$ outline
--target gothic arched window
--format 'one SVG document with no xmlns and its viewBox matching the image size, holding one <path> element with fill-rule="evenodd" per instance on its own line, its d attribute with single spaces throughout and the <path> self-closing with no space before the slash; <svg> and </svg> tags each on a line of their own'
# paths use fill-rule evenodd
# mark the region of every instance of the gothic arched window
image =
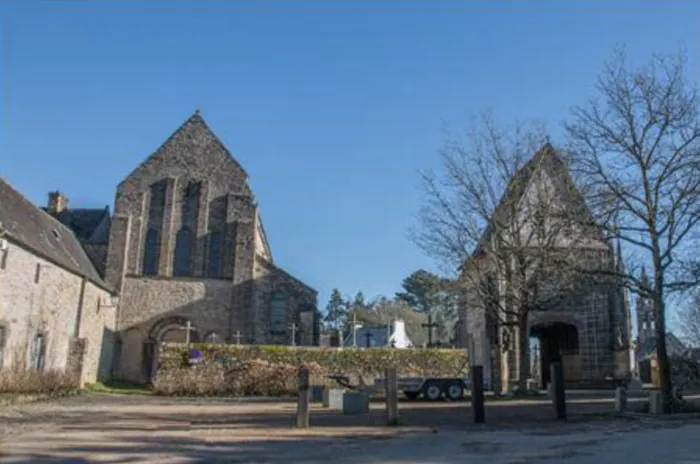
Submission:
<svg viewBox="0 0 700 464">
<path fill-rule="evenodd" d="M 144 248 L 143 256 L 142 275 L 156 275 L 158 270 L 158 232 L 153 229 L 149 229 L 146 234 Z"/>
<path fill-rule="evenodd" d="M 220 277 L 221 265 L 222 233 L 218 231 L 214 231 L 209 234 L 207 264 L 207 277 L 216 278 Z"/>
<path fill-rule="evenodd" d="M 285 333 L 287 326 L 287 298 L 285 294 L 281 292 L 275 292 L 271 294 L 270 301 L 269 318 L 270 332 L 278 334 Z"/>
<path fill-rule="evenodd" d="M 173 276 L 191 276 L 191 262 L 193 243 L 193 232 L 187 227 L 183 227 L 177 232 L 176 239 L 173 272 Z"/>
</svg>

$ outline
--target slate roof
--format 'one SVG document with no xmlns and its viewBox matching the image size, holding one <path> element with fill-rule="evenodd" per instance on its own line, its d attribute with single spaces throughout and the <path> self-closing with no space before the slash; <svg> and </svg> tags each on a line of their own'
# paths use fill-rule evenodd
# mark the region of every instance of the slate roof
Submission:
<svg viewBox="0 0 700 464">
<path fill-rule="evenodd" d="M 90 260 L 73 231 L 47 213 L 33 204 L 0 176 L 0 220 L 7 238 L 22 245 L 38 255 L 67 270 L 86 278 L 95 284 L 107 290 L 113 291 L 102 279 Z"/>
<path fill-rule="evenodd" d="M 100 209 L 66 209 L 60 212 L 56 217 L 60 222 L 69 227 L 82 242 L 94 244 L 106 244 L 109 239 L 109 221 L 110 217 L 108 208 Z"/>
<path fill-rule="evenodd" d="M 286 278 L 295 282 L 299 285 L 317 294 L 318 291 L 283 269 L 275 264 L 271 261 L 260 255 L 256 254 L 255 259 L 259 260 L 263 264 L 269 268 L 280 274 Z"/>
</svg>

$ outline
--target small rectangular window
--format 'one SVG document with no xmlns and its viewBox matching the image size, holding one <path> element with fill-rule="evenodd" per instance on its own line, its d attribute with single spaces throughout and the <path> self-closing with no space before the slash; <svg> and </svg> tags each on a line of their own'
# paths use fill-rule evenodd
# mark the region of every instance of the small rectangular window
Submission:
<svg viewBox="0 0 700 464">
<path fill-rule="evenodd" d="M 32 354 L 33 357 L 32 362 L 32 367 L 37 370 L 41 371 L 44 368 L 45 360 L 46 342 L 44 333 L 40 333 L 35 336 L 33 349 Z"/>
<path fill-rule="evenodd" d="M 41 264 L 39 263 L 36 264 L 34 281 L 36 283 L 39 283 L 41 271 Z"/>
<path fill-rule="evenodd" d="M 9 251 L 10 250 L 6 249 L 0 252 L 0 269 L 5 269 L 7 265 L 7 259 Z"/>
</svg>

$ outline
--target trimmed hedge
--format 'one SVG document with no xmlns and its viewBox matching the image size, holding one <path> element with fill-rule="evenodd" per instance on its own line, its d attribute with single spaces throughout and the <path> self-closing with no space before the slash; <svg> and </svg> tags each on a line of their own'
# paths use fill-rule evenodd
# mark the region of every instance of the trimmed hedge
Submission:
<svg viewBox="0 0 700 464">
<path fill-rule="evenodd" d="M 443 376 L 447 377 L 464 376 L 468 371 L 466 350 L 446 349 L 406 349 L 372 348 L 367 349 L 271 346 L 253 346 L 198 344 L 191 345 L 202 355 L 201 362 L 194 366 L 189 365 L 189 352 L 185 344 L 169 344 L 162 348 L 158 373 L 153 383 L 154 392 L 161 395 L 192 396 L 256 395 L 274 396 L 293 394 L 296 388 L 296 373 L 299 366 L 303 365 L 309 368 L 313 385 L 335 385 L 327 376 L 332 374 L 348 376 L 352 382 L 372 384 L 375 377 L 382 376 L 385 368 L 395 366 L 400 376 Z"/>
</svg>

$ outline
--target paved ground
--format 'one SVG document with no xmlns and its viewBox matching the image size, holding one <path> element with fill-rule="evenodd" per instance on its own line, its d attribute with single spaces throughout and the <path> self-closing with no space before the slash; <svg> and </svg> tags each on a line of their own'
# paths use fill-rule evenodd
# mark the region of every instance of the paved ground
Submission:
<svg viewBox="0 0 700 464">
<path fill-rule="evenodd" d="M 313 408 L 311 430 L 299 431 L 292 428 L 294 403 L 172 400 L 150 397 L 119 397 L 104 395 L 87 395 L 56 402 L 0 408 L 0 463 L 160 462 L 165 463 L 388 463 L 403 464 L 482 463 L 534 464 L 542 462 L 575 464 L 630 461 L 635 462 L 700 463 L 700 421 L 617 419 L 610 418 L 613 406 L 610 399 L 599 395 L 572 397 L 569 406 L 570 421 L 565 424 L 555 422 L 550 401 L 512 401 L 487 404 L 487 427 L 471 424 L 471 413 L 467 403 L 404 403 L 400 404 L 402 427 L 396 428 L 384 427 L 382 404 L 374 404 L 370 415 L 350 417 Z"/>
</svg>

